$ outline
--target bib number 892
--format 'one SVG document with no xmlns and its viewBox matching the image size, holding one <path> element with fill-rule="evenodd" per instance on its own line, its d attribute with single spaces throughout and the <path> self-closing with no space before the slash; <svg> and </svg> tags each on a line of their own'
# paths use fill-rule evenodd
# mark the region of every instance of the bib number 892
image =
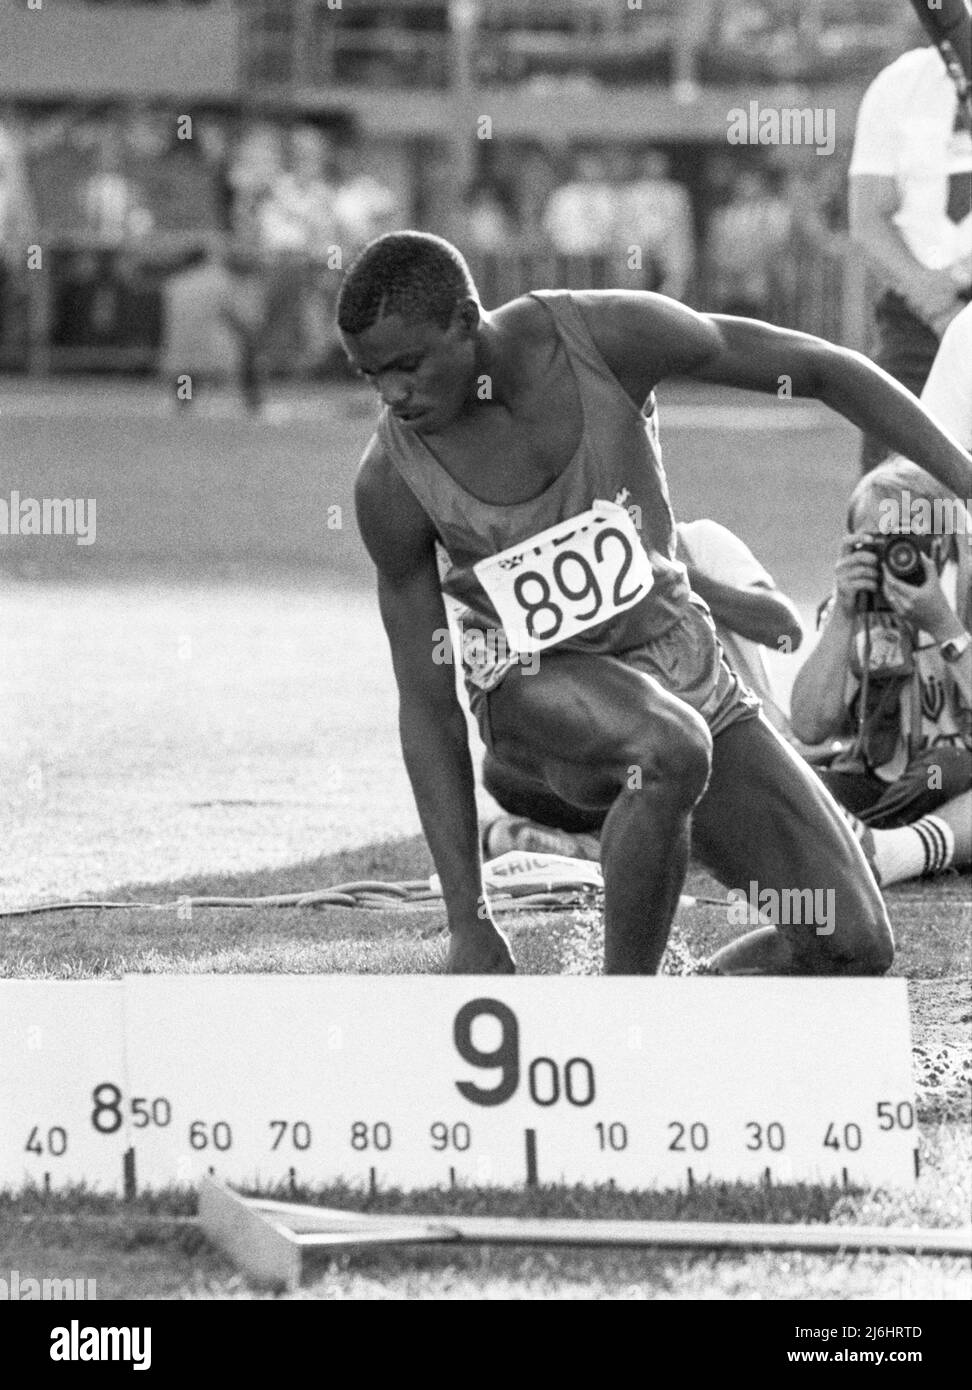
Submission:
<svg viewBox="0 0 972 1390">
<path fill-rule="evenodd" d="M 600 500 L 592 508 L 476 563 L 473 569 L 497 615 L 513 652 L 539 651 L 609 621 L 644 599 L 653 586 L 653 566 L 629 513 L 619 505 Z"/>
<path fill-rule="evenodd" d="M 605 597 L 592 564 L 578 550 L 564 550 L 555 557 L 550 569 L 553 587 L 541 570 L 529 569 L 518 575 L 513 584 L 513 592 L 523 612 L 527 631 L 531 638 L 546 642 L 556 638 L 564 622 L 564 600 L 580 605 L 590 598 L 590 607 L 571 614 L 575 621 L 586 626 L 596 622 L 605 606 Z M 600 566 L 604 560 L 606 543 L 613 540 L 621 549 L 621 562 L 614 576 L 609 613 L 625 608 L 642 595 L 642 584 L 624 593 L 624 582 L 632 563 L 633 549 L 627 537 L 618 529 L 609 527 L 596 535 L 593 544 L 594 559 Z M 561 600 L 561 605 L 554 601 L 553 593 Z M 551 616 L 539 619 L 545 611 Z M 568 566 L 576 567 L 568 573 Z"/>
</svg>

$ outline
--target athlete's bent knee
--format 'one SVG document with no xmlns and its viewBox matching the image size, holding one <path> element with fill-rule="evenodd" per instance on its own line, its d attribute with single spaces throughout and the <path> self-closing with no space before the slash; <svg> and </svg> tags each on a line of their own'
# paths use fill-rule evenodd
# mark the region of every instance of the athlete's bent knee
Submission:
<svg viewBox="0 0 972 1390">
<path fill-rule="evenodd" d="M 886 974 L 893 962 L 895 952 L 892 933 L 886 918 L 882 912 L 881 916 L 860 924 L 853 933 L 843 937 L 837 949 L 835 943 L 825 954 L 816 958 L 811 966 L 815 973 L 836 974 L 851 976 L 880 976 Z"/>
<path fill-rule="evenodd" d="M 889 931 L 884 927 L 879 934 L 873 933 L 859 946 L 857 957 L 857 968 L 853 973 L 864 975 L 885 975 L 891 966 L 894 958 L 894 943 Z"/>
<path fill-rule="evenodd" d="M 691 707 L 685 706 L 682 710 L 659 719 L 653 719 L 643 738 L 630 745 L 627 751 L 628 761 L 623 771 L 623 787 L 636 790 L 644 787 L 667 795 L 690 806 L 695 804 L 704 792 L 711 771 L 712 739 L 705 721 Z"/>
</svg>

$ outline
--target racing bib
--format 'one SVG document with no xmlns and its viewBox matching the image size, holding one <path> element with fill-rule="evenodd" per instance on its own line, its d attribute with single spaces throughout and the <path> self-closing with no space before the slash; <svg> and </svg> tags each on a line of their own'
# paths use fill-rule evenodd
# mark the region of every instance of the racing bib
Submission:
<svg viewBox="0 0 972 1390">
<path fill-rule="evenodd" d="M 476 563 L 473 570 L 499 616 L 512 652 L 540 651 L 604 622 L 639 603 L 653 587 L 652 565 L 627 509 L 610 501 L 596 500 L 591 509 L 555 525 L 518 544 Z"/>
</svg>

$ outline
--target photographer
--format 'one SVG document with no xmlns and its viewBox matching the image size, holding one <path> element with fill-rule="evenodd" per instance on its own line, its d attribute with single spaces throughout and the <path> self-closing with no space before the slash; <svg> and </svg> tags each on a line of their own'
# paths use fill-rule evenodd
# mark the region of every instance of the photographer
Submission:
<svg viewBox="0 0 972 1390">
<path fill-rule="evenodd" d="M 936 47 L 921 47 L 903 54 L 875 78 L 860 105 L 849 173 L 849 231 L 883 289 L 873 311 L 878 345 L 873 359 L 916 395 L 921 392 L 946 328 L 972 296 L 972 132 L 943 59 Z M 862 443 L 862 471 L 874 467 L 886 450 L 870 433 Z"/>
<path fill-rule="evenodd" d="M 846 810 L 882 885 L 972 862 L 972 563 L 972 520 L 956 498 L 942 498 L 942 489 L 927 473 L 903 459 L 893 459 L 864 476 L 852 494 L 847 534 L 835 567 L 835 591 L 824 612 L 821 639 L 796 678 L 790 703 L 793 731 L 809 744 L 849 733 L 854 739 L 820 775 Z"/>
</svg>

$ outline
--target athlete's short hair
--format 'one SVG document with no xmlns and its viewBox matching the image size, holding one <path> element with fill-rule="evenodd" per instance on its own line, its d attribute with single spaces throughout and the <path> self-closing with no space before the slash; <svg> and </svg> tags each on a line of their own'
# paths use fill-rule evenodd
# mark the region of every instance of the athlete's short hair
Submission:
<svg viewBox="0 0 972 1390">
<path fill-rule="evenodd" d="M 433 234 L 407 230 L 385 234 L 367 244 L 353 261 L 343 280 L 338 298 L 337 313 L 339 329 L 350 334 L 362 333 L 384 315 L 396 313 L 409 320 L 433 321 L 441 330 L 448 327 L 456 306 L 468 297 L 478 300 L 478 293 L 465 259 L 451 243 Z"/>
</svg>

